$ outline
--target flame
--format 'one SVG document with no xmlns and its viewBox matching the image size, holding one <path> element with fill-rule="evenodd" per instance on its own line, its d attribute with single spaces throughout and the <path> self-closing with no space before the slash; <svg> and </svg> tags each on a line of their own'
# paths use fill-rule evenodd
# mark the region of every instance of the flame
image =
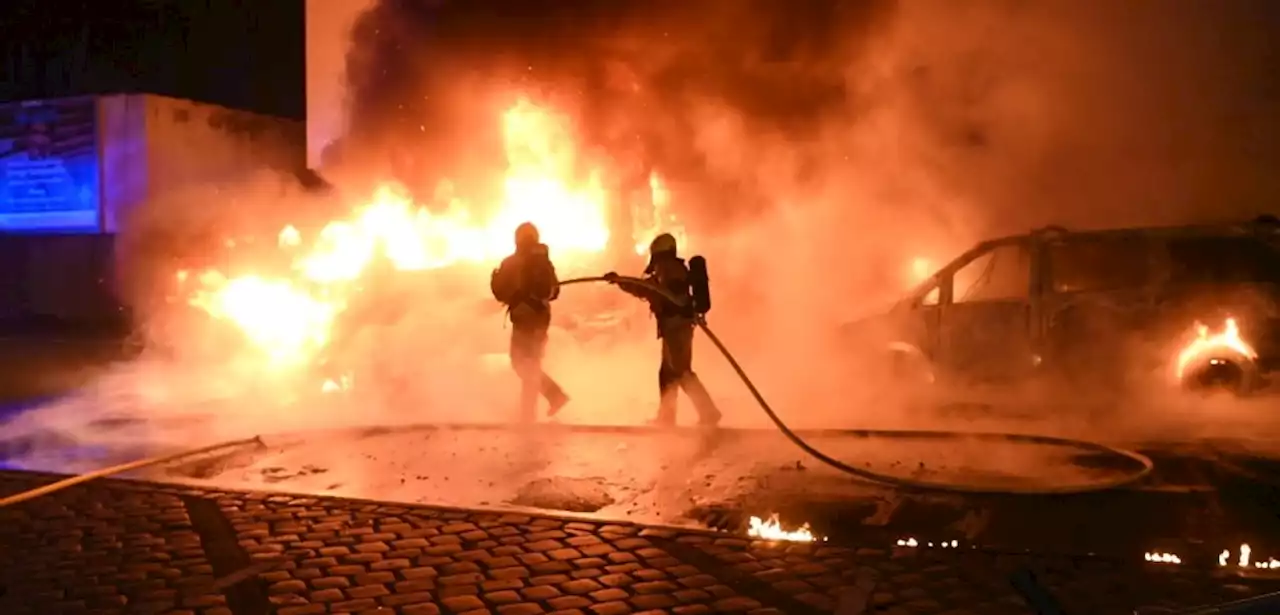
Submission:
<svg viewBox="0 0 1280 615">
<path fill-rule="evenodd" d="M 910 279 L 911 285 L 919 285 L 928 279 L 934 272 L 934 266 L 930 259 L 922 257 L 917 257 L 912 259 L 910 266 Z"/>
<path fill-rule="evenodd" d="M 1200 322 L 1195 323 L 1197 338 L 1185 346 L 1177 356 L 1175 376 L 1181 381 L 1188 368 L 1206 357 L 1211 358 L 1219 354 L 1227 353 L 1253 360 L 1258 356 L 1252 346 L 1241 337 L 1235 318 L 1227 318 L 1222 332 L 1213 335 L 1208 326 Z"/>
<path fill-rule="evenodd" d="M 1168 564 L 1181 564 L 1182 562 L 1181 558 L 1176 554 L 1165 552 L 1148 552 L 1144 554 L 1144 560 L 1151 563 Z"/>
<path fill-rule="evenodd" d="M 825 541 L 825 538 L 817 539 L 806 522 L 797 529 L 790 532 L 782 528 L 778 514 L 773 514 L 767 522 L 758 517 L 752 516 L 749 521 L 748 535 L 755 538 L 778 541 L 806 542 Z"/>
<path fill-rule="evenodd" d="M 926 548 L 941 548 L 945 549 L 950 548 L 952 549 L 959 548 L 959 541 L 954 539 L 949 541 L 931 542 L 923 543 Z M 895 546 L 902 548 L 916 548 L 921 546 L 921 542 L 913 537 L 907 537 L 896 541 Z"/>
<path fill-rule="evenodd" d="M 689 249 L 687 233 L 671 211 L 671 195 L 669 189 L 662 178 L 655 172 L 650 174 L 648 183 L 649 187 L 650 201 L 647 211 L 638 203 L 633 205 L 632 218 L 634 226 L 633 234 L 634 246 L 637 255 L 646 255 L 653 237 L 664 231 L 673 235 L 684 251 Z"/>
<path fill-rule="evenodd" d="M 334 325 L 374 263 L 382 259 L 397 271 L 422 271 L 462 265 L 491 266 L 511 252 L 514 228 L 526 221 L 536 224 L 558 267 L 592 264 L 610 244 L 610 201 L 603 170 L 584 164 L 573 137 L 570 120 L 521 98 L 500 117 L 507 166 L 498 203 L 482 209 L 452 195 L 447 181 L 430 209 L 414 201 L 402 188 L 392 184 L 378 185 L 371 198 L 345 219 L 331 221 L 310 238 L 292 224 L 278 231 L 277 244 L 290 263 L 288 270 L 270 275 L 260 273 L 229 277 L 215 270 L 193 275 L 185 271 L 176 273 L 180 284 L 196 283 L 195 290 L 188 289 L 187 302 L 216 319 L 231 323 L 274 366 L 300 366 L 313 359 L 330 341 Z M 656 173 L 650 179 L 652 209 L 644 241 L 660 230 L 684 235 L 669 210 L 669 193 Z M 333 391 L 345 389 L 350 383 L 331 382 L 322 388 Z"/>
<path fill-rule="evenodd" d="M 204 288 L 197 290 L 189 302 L 216 318 L 231 321 L 242 331 L 252 344 L 264 353 L 273 364 L 288 363 L 301 352 L 319 349 L 327 343 L 331 326 L 339 310 L 339 305 L 313 296 L 296 287 L 287 280 L 266 279 L 251 275 L 228 279 L 218 272 L 207 271 L 198 278 Z"/>
<path fill-rule="evenodd" d="M 349 375 L 344 375 L 336 380 L 331 378 L 325 380 L 321 387 L 321 392 L 326 394 L 343 392 L 349 390 L 352 386 L 352 377 Z"/>
<path fill-rule="evenodd" d="M 1247 544 L 1241 544 L 1238 550 L 1238 556 L 1234 564 L 1239 568 L 1265 570 L 1280 569 L 1280 561 L 1270 556 L 1264 560 L 1253 558 L 1252 548 Z M 1225 549 L 1218 555 L 1218 563 L 1220 567 L 1226 567 L 1231 566 L 1231 549 Z"/>
</svg>

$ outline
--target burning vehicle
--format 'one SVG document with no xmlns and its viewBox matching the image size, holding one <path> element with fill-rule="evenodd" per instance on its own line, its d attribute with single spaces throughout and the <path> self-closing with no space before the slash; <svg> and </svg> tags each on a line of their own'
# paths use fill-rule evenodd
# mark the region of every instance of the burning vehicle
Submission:
<svg viewBox="0 0 1280 615">
<path fill-rule="evenodd" d="M 623 194 L 614 159 L 589 155 L 579 141 L 574 120 L 552 106 L 515 95 L 493 120 L 503 139 L 503 153 L 490 164 L 499 180 L 496 194 L 469 195 L 446 177 L 428 195 L 393 179 L 333 184 L 313 172 L 299 176 L 288 207 L 276 208 L 296 218 L 256 220 L 233 227 L 206 222 L 179 225 L 185 235 L 175 236 L 162 221 L 130 229 L 141 247 L 137 258 L 160 272 L 146 279 L 158 305 L 147 307 L 148 345 L 165 356 L 181 354 L 208 363 L 245 366 L 242 371 L 288 389 L 331 392 L 380 380 L 390 390 L 423 377 L 418 357 L 428 348 L 439 361 L 507 367 L 501 309 L 487 292 L 488 271 L 511 249 L 512 229 L 529 220 L 542 230 L 562 278 L 620 267 L 638 267 L 657 228 L 685 238 L 684 228 L 669 209 L 670 195 L 661 174 L 649 172 L 640 195 Z M 552 326 L 578 345 L 605 343 L 647 321 L 643 308 L 602 287 L 575 293 L 580 309 L 557 314 Z M 486 318 L 494 324 L 466 337 L 456 333 Z M 249 205 L 260 207 L 273 193 L 262 190 Z"/>
<path fill-rule="evenodd" d="M 898 385 L 910 381 L 963 386 L 1038 381 L 1112 392 L 1159 383 L 1192 390 L 1225 389 L 1242 395 L 1262 390 L 1280 362 L 1280 223 L 1266 216 L 1241 224 L 1075 231 L 1056 226 L 980 243 L 931 274 L 887 313 L 846 325 L 844 334 L 863 351 L 870 351 Z"/>
</svg>

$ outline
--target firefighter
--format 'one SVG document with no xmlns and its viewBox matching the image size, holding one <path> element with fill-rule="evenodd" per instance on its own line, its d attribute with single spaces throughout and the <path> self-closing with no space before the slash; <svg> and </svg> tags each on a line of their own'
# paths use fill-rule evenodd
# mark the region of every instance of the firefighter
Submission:
<svg viewBox="0 0 1280 615">
<path fill-rule="evenodd" d="M 603 277 L 624 291 L 647 301 L 657 322 L 657 332 L 662 348 L 662 360 L 659 372 L 659 385 L 660 399 L 657 417 L 649 423 L 659 427 L 672 427 L 675 423 L 678 390 L 683 390 L 693 403 L 699 416 L 699 425 L 710 428 L 718 425 L 721 415 L 699 378 L 692 369 L 692 345 L 695 325 L 699 317 L 694 305 L 690 281 L 690 271 L 684 260 L 678 256 L 676 239 L 671 235 L 663 233 L 657 236 L 650 244 L 650 261 L 645 270 L 644 279 L 664 289 L 682 301 L 682 305 L 675 305 L 667 298 L 651 289 L 620 279 L 616 273 L 612 272 Z"/>
<path fill-rule="evenodd" d="M 520 419 L 531 423 L 537 416 L 537 399 L 540 393 L 549 403 L 548 416 L 554 416 L 570 400 L 555 381 L 542 371 L 542 365 L 551 318 L 550 302 L 559 296 L 559 282 L 546 245 L 540 242 L 538 230 L 532 223 L 525 222 L 515 230 L 515 253 L 503 260 L 491 277 L 491 289 L 495 298 L 506 306 L 512 326 L 509 352 L 513 369 L 521 381 L 520 404 Z"/>
</svg>

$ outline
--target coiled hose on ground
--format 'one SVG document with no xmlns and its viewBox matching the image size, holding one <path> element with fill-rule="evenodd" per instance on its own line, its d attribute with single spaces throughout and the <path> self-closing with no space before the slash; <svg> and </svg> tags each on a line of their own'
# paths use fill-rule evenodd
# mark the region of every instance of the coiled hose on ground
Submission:
<svg viewBox="0 0 1280 615">
<path fill-rule="evenodd" d="M 918 480 L 883 474 L 848 464 L 826 454 L 811 445 L 789 428 L 777 414 L 733 355 L 702 318 L 698 318 L 696 324 L 728 362 L 758 404 L 778 430 L 796 446 L 817 460 L 841 472 L 880 484 L 911 490 L 946 492 L 964 494 L 1062 495 L 1110 490 L 1134 484 L 1146 478 L 1154 468 L 1153 462 L 1143 454 L 1092 442 L 1045 436 L 999 433 L 910 430 L 881 430 L 873 429 L 842 431 L 843 434 L 866 438 L 999 441 L 1026 444 L 1040 444 L 1093 452 L 1129 460 L 1137 466 L 1136 470 L 1112 479 L 1083 484 L 1022 487 L 999 487 Z M 624 283 L 643 287 L 677 305 L 684 305 L 683 301 L 664 289 L 644 279 L 626 276 L 596 276 L 575 278 L 561 281 L 560 286 L 590 283 Z"/>
</svg>

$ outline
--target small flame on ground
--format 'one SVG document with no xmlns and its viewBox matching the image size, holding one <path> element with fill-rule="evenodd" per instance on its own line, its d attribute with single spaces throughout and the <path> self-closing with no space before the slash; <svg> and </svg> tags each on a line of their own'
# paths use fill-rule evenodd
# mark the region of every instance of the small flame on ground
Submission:
<svg viewBox="0 0 1280 615">
<path fill-rule="evenodd" d="M 931 542 L 924 543 L 924 547 L 929 548 L 959 548 L 959 544 L 957 540 L 952 540 L 948 541 L 942 541 L 937 543 Z M 896 540 L 896 547 L 913 548 L 921 547 L 921 543 L 914 537 L 909 537 L 902 539 Z"/>
<path fill-rule="evenodd" d="M 1253 360 L 1258 356 L 1252 346 L 1241 337 L 1237 321 L 1233 318 L 1227 318 L 1222 331 L 1214 334 L 1208 326 L 1198 321 L 1195 324 L 1197 337 L 1179 352 L 1176 363 L 1176 377 L 1180 380 L 1184 377 L 1186 370 L 1200 359 L 1207 356 L 1211 357 L 1216 354 L 1227 353 Z"/>
<path fill-rule="evenodd" d="M 752 516 L 749 521 L 748 536 L 755 538 L 759 538 L 767 540 L 802 542 L 826 541 L 826 537 L 816 539 L 807 522 L 803 524 L 797 529 L 789 532 L 783 528 L 777 514 L 773 514 L 766 522 L 759 517 Z"/>
<path fill-rule="evenodd" d="M 1270 557 L 1265 560 L 1254 560 L 1251 547 L 1247 544 L 1241 544 L 1238 550 L 1238 556 L 1235 561 L 1235 566 L 1240 568 L 1265 570 L 1280 569 L 1280 560 Z M 1218 563 L 1220 567 L 1227 567 L 1232 565 L 1232 554 L 1230 549 L 1225 549 L 1218 555 Z"/>
<path fill-rule="evenodd" d="M 1149 552 L 1144 554 L 1144 560 L 1151 563 L 1168 564 L 1182 564 L 1182 561 L 1178 555 L 1166 552 Z"/>
</svg>

